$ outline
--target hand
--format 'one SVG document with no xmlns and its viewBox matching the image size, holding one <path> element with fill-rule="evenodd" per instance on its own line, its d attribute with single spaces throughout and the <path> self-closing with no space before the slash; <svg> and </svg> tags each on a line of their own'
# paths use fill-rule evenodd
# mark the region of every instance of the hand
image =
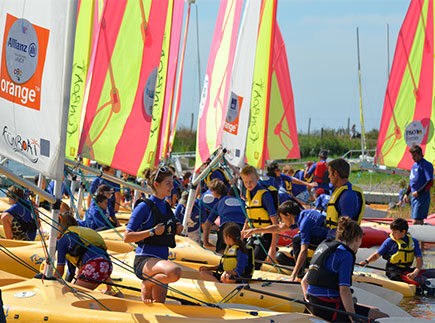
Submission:
<svg viewBox="0 0 435 323">
<path fill-rule="evenodd" d="M 200 268 L 199 266 L 199 271 L 207 271 L 208 270 L 208 266 L 201 266 Z"/>
<path fill-rule="evenodd" d="M 409 273 L 406 275 L 409 279 L 414 280 L 418 273 L 418 271 L 414 270 L 413 272 Z"/>
<path fill-rule="evenodd" d="M 289 277 L 289 281 L 293 282 L 297 281 L 297 279 L 296 275 L 293 275 L 293 274 Z"/>
<path fill-rule="evenodd" d="M 358 263 L 361 264 L 359 265 L 365 266 L 369 263 L 365 260 L 362 261 Z"/>
<path fill-rule="evenodd" d="M 403 200 L 404 203 L 407 204 L 409 202 L 408 197 L 407 195 L 404 195 Z"/>
<path fill-rule="evenodd" d="M 318 183 L 316 182 L 312 182 L 314 183 L 310 183 L 309 186 L 311 188 L 317 187 L 318 185 Z"/>
<path fill-rule="evenodd" d="M 184 228 L 182 224 L 181 223 L 177 223 L 176 228 L 176 233 L 179 234 L 183 231 Z"/>
<path fill-rule="evenodd" d="M 244 230 L 241 232 L 242 238 L 248 238 L 254 233 L 254 229 L 246 229 L 248 230 Z"/>
<path fill-rule="evenodd" d="M 225 283 L 229 283 L 233 281 L 234 279 L 232 271 L 224 271 L 224 272 L 221 276 L 221 282 Z"/>
<path fill-rule="evenodd" d="M 416 191 L 415 190 L 412 194 L 413 197 L 416 198 L 419 196 L 418 192 Z"/>
<path fill-rule="evenodd" d="M 154 228 L 155 232 L 155 235 L 162 235 L 164 233 L 165 229 L 165 225 L 162 223 L 157 224 Z"/>
</svg>

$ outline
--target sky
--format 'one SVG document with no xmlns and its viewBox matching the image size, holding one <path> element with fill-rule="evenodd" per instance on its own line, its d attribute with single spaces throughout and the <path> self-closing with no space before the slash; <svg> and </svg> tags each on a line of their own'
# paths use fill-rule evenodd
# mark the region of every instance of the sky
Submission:
<svg viewBox="0 0 435 323">
<path fill-rule="evenodd" d="M 323 128 L 347 128 L 349 118 L 351 127 L 354 123 L 359 132 L 361 128 L 359 95 L 356 28 L 359 28 L 363 110 L 365 130 L 379 129 L 387 80 L 387 56 L 392 64 L 397 37 L 410 2 L 409 0 L 278 0 L 277 18 L 286 46 L 295 104 L 296 121 L 298 132 L 306 133 L 311 118 L 311 131 Z M 178 128 L 191 128 L 193 113 L 193 128 L 196 129 L 199 103 L 197 36 L 199 36 L 200 86 L 202 85 L 219 5 L 219 0 L 196 0 L 196 4 L 192 6 L 186 51 L 182 96 Z M 387 55 L 387 23 L 389 27 L 389 55 Z M 196 11 L 198 11 L 198 35 L 196 25 Z"/>
</svg>

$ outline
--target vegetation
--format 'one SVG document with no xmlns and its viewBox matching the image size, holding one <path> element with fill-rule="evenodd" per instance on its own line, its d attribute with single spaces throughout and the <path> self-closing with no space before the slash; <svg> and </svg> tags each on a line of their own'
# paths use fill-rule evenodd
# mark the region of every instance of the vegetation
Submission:
<svg viewBox="0 0 435 323">
<path fill-rule="evenodd" d="M 185 152 L 194 151 L 196 148 L 196 131 L 190 131 L 189 129 L 185 128 L 181 128 L 176 131 L 176 134 L 173 147 L 173 151 L 176 152 Z"/>
</svg>

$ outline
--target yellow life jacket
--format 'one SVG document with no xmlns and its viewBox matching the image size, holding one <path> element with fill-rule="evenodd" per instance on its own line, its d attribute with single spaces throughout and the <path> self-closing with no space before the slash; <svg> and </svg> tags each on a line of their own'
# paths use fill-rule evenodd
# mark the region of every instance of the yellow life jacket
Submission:
<svg viewBox="0 0 435 323">
<path fill-rule="evenodd" d="M 306 178 L 303 177 L 306 182 L 311 182 L 313 178 L 313 173 L 312 175 Z M 295 171 L 294 175 L 299 171 L 303 172 L 305 176 L 305 169 L 298 169 L 296 170 Z"/>
<path fill-rule="evenodd" d="M 82 258 L 88 249 L 89 246 L 92 245 L 97 247 L 105 251 L 108 249 L 103 238 L 99 233 L 92 229 L 86 227 L 76 226 L 70 226 L 64 234 L 70 232 L 77 234 L 79 236 L 79 240 L 72 250 L 66 254 L 66 259 L 72 263 L 75 267 L 81 268 L 82 264 Z"/>
<path fill-rule="evenodd" d="M 208 185 L 209 187 L 211 181 L 212 181 L 211 177 L 215 171 L 219 172 L 223 175 L 226 180 L 226 184 L 224 180 L 225 185 L 228 185 L 230 181 L 228 176 L 224 170 L 222 168 L 218 167 L 213 167 L 208 174 L 204 179 L 204 181 L 208 188 Z"/>
<path fill-rule="evenodd" d="M 339 214 L 336 207 L 336 203 L 339 197 L 344 191 L 348 189 L 348 185 L 346 184 L 334 190 L 327 206 L 326 227 L 329 229 L 337 229 L 339 217 L 343 214 Z M 364 213 L 365 207 L 365 201 L 363 191 L 359 187 L 351 185 L 351 190 L 356 192 L 361 203 L 361 209 L 358 216 L 357 222 L 360 224 Z"/>
<path fill-rule="evenodd" d="M 231 246 L 227 246 L 221 260 L 223 271 L 229 271 L 237 269 L 237 251 L 240 247 L 236 245 Z M 246 246 L 248 254 L 248 262 L 246 267 L 244 271 L 240 277 L 251 277 L 253 273 L 255 266 L 254 251 L 251 246 Z"/>
<path fill-rule="evenodd" d="M 398 246 L 398 251 L 390 257 L 389 262 L 390 263 L 397 266 L 406 268 L 412 266 L 414 260 L 415 254 L 415 248 L 414 241 L 411 236 L 407 234 L 408 239 L 408 243 L 401 239 L 396 240 L 391 233 L 389 236 L 392 240 L 396 242 Z"/>
<path fill-rule="evenodd" d="M 263 189 L 259 188 L 253 198 L 249 195 L 251 194 L 249 190 L 247 190 L 246 195 L 246 208 L 248 217 L 250 222 L 254 228 L 266 227 L 272 224 L 268 211 L 263 207 L 262 202 L 262 197 L 264 193 L 270 191 L 267 189 Z"/>
</svg>

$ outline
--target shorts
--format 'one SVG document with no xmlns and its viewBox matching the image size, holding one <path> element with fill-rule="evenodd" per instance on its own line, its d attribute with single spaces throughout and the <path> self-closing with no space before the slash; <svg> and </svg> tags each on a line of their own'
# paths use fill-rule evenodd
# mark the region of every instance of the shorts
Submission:
<svg viewBox="0 0 435 323">
<path fill-rule="evenodd" d="M 146 279 L 146 276 L 143 275 L 143 269 L 147 261 L 153 258 L 157 258 L 156 257 L 150 256 L 146 256 L 136 255 L 134 261 L 134 270 L 135 274 L 139 279 L 144 280 Z"/>
<path fill-rule="evenodd" d="M 94 259 L 90 260 L 83 265 L 78 275 L 78 280 L 87 281 L 86 279 L 81 279 L 81 276 L 101 281 L 106 281 L 110 276 L 112 272 L 113 268 L 112 264 L 109 260 L 104 257 L 99 257 Z"/>
<path fill-rule="evenodd" d="M 347 315 L 324 309 L 311 305 L 307 305 L 308 311 L 314 315 L 322 318 L 328 321 L 335 322 L 350 322 L 350 318 Z M 345 311 L 343 304 L 340 298 L 328 297 L 319 297 L 308 295 L 308 301 L 311 303 L 321 305 L 328 307 Z M 355 312 L 357 314 L 368 318 L 370 308 L 362 305 L 354 304 Z"/>
<path fill-rule="evenodd" d="M 429 210 L 430 202 L 430 191 L 426 191 L 426 192 L 416 198 L 412 197 L 411 198 L 411 215 L 412 219 L 419 220 L 423 220 L 427 218 Z"/>
<path fill-rule="evenodd" d="M 23 229 L 20 223 L 14 218 L 12 221 L 11 228 L 12 232 L 13 240 L 19 240 L 30 241 L 30 240 L 27 235 L 27 234 Z"/>
</svg>

